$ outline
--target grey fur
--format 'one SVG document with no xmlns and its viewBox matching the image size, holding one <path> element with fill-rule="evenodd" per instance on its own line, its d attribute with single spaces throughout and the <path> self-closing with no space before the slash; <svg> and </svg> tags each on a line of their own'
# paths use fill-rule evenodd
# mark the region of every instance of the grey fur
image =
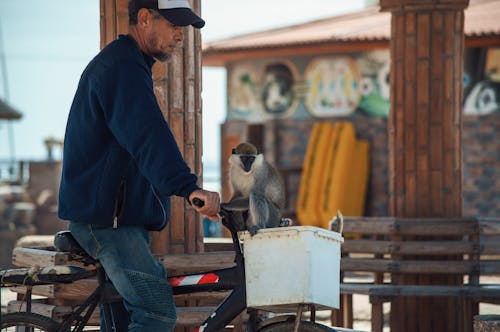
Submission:
<svg viewBox="0 0 500 332">
<path fill-rule="evenodd" d="M 284 208 L 284 188 L 282 180 L 277 170 L 265 160 L 263 154 L 258 154 L 255 146 L 249 143 L 242 143 L 235 149 L 235 153 L 230 158 L 230 180 L 233 191 L 233 195 L 229 204 L 243 201 L 242 200 L 248 199 L 248 217 L 245 221 L 247 228 L 253 236 L 259 229 L 276 227 L 280 227 L 281 214 L 280 209 Z M 255 157 L 249 170 L 245 170 L 243 159 L 245 159 Z"/>
</svg>

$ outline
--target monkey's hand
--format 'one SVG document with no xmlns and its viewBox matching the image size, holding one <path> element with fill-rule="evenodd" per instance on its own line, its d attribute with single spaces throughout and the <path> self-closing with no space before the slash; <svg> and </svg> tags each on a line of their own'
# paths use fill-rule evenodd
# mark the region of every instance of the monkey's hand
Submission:
<svg viewBox="0 0 500 332">
<path fill-rule="evenodd" d="M 256 233 L 257 235 L 257 233 L 260 228 L 258 226 L 254 225 L 252 227 L 251 225 L 248 229 L 249 232 L 251 236 L 254 236 Z"/>
<path fill-rule="evenodd" d="M 289 218 L 281 218 L 280 221 L 279 227 L 288 227 L 293 225 L 293 220 Z"/>
</svg>

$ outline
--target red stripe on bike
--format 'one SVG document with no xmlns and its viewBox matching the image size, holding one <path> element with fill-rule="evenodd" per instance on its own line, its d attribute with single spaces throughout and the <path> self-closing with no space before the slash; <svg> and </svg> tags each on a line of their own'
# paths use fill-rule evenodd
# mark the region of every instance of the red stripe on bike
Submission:
<svg viewBox="0 0 500 332">
<path fill-rule="evenodd" d="M 198 283 L 199 284 L 217 283 L 219 280 L 219 276 L 213 273 L 209 273 L 202 276 L 202 277 Z"/>
<path fill-rule="evenodd" d="M 173 278 L 169 278 L 168 280 L 171 286 L 174 287 L 179 286 L 185 278 L 186 277 L 171 277 Z"/>
<path fill-rule="evenodd" d="M 169 278 L 169 282 L 172 287 L 183 286 L 193 285 L 200 284 L 216 283 L 219 281 L 219 277 L 215 274 L 211 273 L 207 274 L 201 275 L 184 276 L 182 277 L 175 277 Z"/>
</svg>

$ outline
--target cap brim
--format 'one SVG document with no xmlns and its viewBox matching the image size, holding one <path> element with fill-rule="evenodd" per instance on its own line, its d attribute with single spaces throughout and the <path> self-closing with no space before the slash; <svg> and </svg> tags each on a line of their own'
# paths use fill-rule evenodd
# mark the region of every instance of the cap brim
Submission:
<svg viewBox="0 0 500 332">
<path fill-rule="evenodd" d="M 178 26 L 187 26 L 191 25 L 196 28 L 200 29 L 205 25 L 205 21 L 200 17 L 194 13 L 191 9 L 187 8 L 175 8 L 171 9 L 158 10 L 162 16 L 166 18 L 171 24 Z"/>
</svg>

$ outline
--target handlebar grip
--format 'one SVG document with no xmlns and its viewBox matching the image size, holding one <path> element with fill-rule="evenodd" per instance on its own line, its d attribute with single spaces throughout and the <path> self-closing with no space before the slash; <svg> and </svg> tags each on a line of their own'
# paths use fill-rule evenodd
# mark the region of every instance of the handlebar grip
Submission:
<svg viewBox="0 0 500 332">
<path fill-rule="evenodd" d="M 200 207 L 200 208 L 204 206 L 205 202 L 202 200 L 198 198 L 193 198 L 192 203 L 193 204 L 198 207 Z"/>
</svg>

